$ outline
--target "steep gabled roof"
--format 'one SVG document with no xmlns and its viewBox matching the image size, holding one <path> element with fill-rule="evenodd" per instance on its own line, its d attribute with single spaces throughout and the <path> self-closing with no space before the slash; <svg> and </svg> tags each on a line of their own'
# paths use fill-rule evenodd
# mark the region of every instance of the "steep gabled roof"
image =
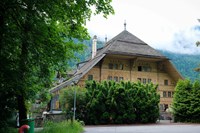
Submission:
<svg viewBox="0 0 200 133">
<path fill-rule="evenodd" d="M 76 83 L 94 66 L 104 57 L 108 54 L 129 55 L 127 56 L 138 56 L 156 58 L 167 59 L 167 58 L 157 51 L 141 40 L 126 30 L 124 30 L 119 34 L 109 41 L 108 41 L 104 47 L 99 50 L 98 50 L 97 54 L 94 58 L 87 61 L 81 68 L 77 69 L 77 71 L 72 78 L 51 89 L 50 92 L 54 92 L 63 88 L 75 82 Z"/>
<path fill-rule="evenodd" d="M 127 55 L 144 56 L 148 56 L 160 58 L 167 58 L 160 53 L 138 38 L 126 30 L 125 30 L 123 31 L 112 39 L 106 43 L 106 46 L 100 51 L 103 51 L 104 54 L 112 54 Z"/>
</svg>

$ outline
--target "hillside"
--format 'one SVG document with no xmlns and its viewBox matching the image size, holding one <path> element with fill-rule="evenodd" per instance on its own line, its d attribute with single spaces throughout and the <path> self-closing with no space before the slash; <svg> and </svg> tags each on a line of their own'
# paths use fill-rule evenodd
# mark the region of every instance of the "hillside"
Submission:
<svg viewBox="0 0 200 133">
<path fill-rule="evenodd" d="M 195 79 L 199 80 L 200 78 L 200 73 L 199 73 L 195 71 L 194 72 L 194 68 L 198 67 L 198 66 L 200 63 L 200 53 L 199 55 L 195 55 L 183 54 L 174 53 L 167 51 L 159 50 L 162 54 L 169 58 L 180 73 L 181 73 L 184 78 L 188 78 L 194 81 Z"/>
</svg>

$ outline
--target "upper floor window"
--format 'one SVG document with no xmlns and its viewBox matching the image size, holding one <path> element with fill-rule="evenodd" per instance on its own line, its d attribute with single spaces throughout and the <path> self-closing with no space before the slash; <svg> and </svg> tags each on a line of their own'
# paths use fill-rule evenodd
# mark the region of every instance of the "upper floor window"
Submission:
<svg viewBox="0 0 200 133">
<path fill-rule="evenodd" d="M 119 69 L 121 70 L 125 69 L 124 68 L 123 64 L 119 64 Z"/>
<path fill-rule="evenodd" d="M 168 85 L 168 80 L 164 80 L 164 85 Z"/>
<path fill-rule="evenodd" d="M 163 91 L 163 97 L 167 97 L 167 92 L 165 91 Z"/>
<path fill-rule="evenodd" d="M 174 93 L 172 90 L 172 98 L 174 94 Z"/>
<path fill-rule="evenodd" d="M 138 71 L 142 71 L 142 66 L 138 66 Z"/>
<path fill-rule="evenodd" d="M 151 71 L 151 67 L 149 66 L 142 66 L 142 71 L 149 72 Z"/>
<path fill-rule="evenodd" d="M 172 95 L 170 91 L 168 93 L 168 97 L 172 97 Z"/>
<path fill-rule="evenodd" d="M 88 80 L 93 80 L 93 75 L 88 75 Z"/>
<path fill-rule="evenodd" d="M 113 69 L 118 69 L 118 64 L 113 64 Z"/>
<path fill-rule="evenodd" d="M 113 69 L 113 64 L 111 63 L 109 63 L 109 69 Z"/>
<path fill-rule="evenodd" d="M 138 71 L 150 72 L 151 71 L 151 67 L 149 66 L 138 66 Z"/>
</svg>

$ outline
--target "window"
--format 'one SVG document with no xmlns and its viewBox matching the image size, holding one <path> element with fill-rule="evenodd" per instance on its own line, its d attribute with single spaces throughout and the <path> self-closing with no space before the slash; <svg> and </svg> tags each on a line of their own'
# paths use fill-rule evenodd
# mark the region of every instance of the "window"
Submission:
<svg viewBox="0 0 200 133">
<path fill-rule="evenodd" d="M 166 97 L 166 91 L 163 91 L 163 97 Z"/>
<path fill-rule="evenodd" d="M 164 85 L 168 85 L 168 80 L 164 80 Z"/>
<path fill-rule="evenodd" d="M 119 77 L 119 81 L 121 81 L 125 79 L 123 77 Z"/>
<path fill-rule="evenodd" d="M 118 69 L 118 64 L 113 64 L 113 69 Z"/>
<path fill-rule="evenodd" d="M 151 71 L 151 67 L 149 66 L 138 66 L 138 71 L 150 72 Z"/>
<path fill-rule="evenodd" d="M 142 66 L 138 66 L 138 71 L 142 71 Z"/>
<path fill-rule="evenodd" d="M 164 104 L 164 110 L 166 111 L 168 108 L 168 104 Z"/>
<path fill-rule="evenodd" d="M 123 70 L 123 64 L 119 64 L 119 69 L 122 70 Z"/>
<path fill-rule="evenodd" d="M 113 69 L 113 64 L 111 63 L 109 63 L 109 69 Z"/>
<path fill-rule="evenodd" d="M 168 97 L 172 97 L 170 90 L 168 93 Z"/>
<path fill-rule="evenodd" d="M 137 80 L 141 82 L 141 78 L 137 78 Z"/>
<path fill-rule="evenodd" d="M 174 93 L 173 91 L 172 94 L 172 98 L 174 94 Z"/>
<path fill-rule="evenodd" d="M 148 79 L 148 83 L 151 83 L 151 79 Z"/>
<path fill-rule="evenodd" d="M 112 80 L 112 76 L 108 76 L 107 80 L 108 78 L 108 80 Z"/>
<path fill-rule="evenodd" d="M 115 75 L 113 80 L 117 82 L 118 82 L 118 77 L 116 76 Z"/>
<path fill-rule="evenodd" d="M 93 80 L 93 75 L 88 75 L 88 80 Z"/>
<path fill-rule="evenodd" d="M 143 84 L 146 84 L 146 80 L 147 79 L 143 78 Z"/>
<path fill-rule="evenodd" d="M 151 71 L 151 67 L 149 66 L 142 66 L 142 71 L 149 72 Z"/>
<path fill-rule="evenodd" d="M 160 110 L 163 111 L 164 111 L 164 104 L 160 104 Z"/>
</svg>

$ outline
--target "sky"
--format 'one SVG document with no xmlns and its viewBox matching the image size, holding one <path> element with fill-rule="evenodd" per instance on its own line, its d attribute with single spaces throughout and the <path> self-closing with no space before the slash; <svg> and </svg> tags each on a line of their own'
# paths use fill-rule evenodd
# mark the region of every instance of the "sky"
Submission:
<svg viewBox="0 0 200 133">
<path fill-rule="evenodd" d="M 156 49 L 167 50 L 172 52 L 192 54 L 200 54 L 200 46 L 198 49 L 195 45 L 196 41 L 200 40 L 200 22 L 196 21 L 200 18 L 200 0 L 113 0 L 112 5 L 115 11 L 115 15 L 109 15 L 107 19 L 106 19 L 101 15 L 92 16 L 91 20 L 86 22 L 86 26 L 91 36 L 97 35 L 98 39 L 104 41 L 106 35 L 109 41 L 111 39 L 115 36 L 124 30 L 124 21 L 126 21 L 126 30 L 133 34 L 145 42 L 152 47 Z"/>
</svg>

